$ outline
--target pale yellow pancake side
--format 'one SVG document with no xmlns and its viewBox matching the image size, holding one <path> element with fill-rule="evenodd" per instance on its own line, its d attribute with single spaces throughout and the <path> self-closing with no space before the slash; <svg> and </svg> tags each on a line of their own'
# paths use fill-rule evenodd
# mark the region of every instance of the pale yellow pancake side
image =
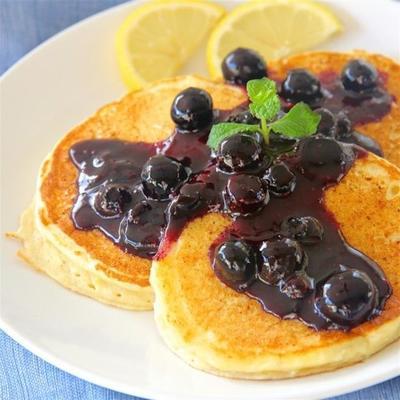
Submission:
<svg viewBox="0 0 400 400">
<path fill-rule="evenodd" d="M 100 138 L 110 138 L 134 141 L 154 142 L 167 138 L 172 132 L 174 126 L 170 116 L 171 103 L 178 92 L 190 86 L 198 87 L 206 90 L 212 95 L 215 108 L 231 108 L 246 100 L 245 93 L 239 88 L 209 81 L 195 76 L 187 76 L 170 79 L 150 85 L 142 90 L 130 93 L 120 101 L 105 106 L 92 117 L 74 129 L 61 140 L 42 165 L 38 180 L 37 190 L 33 203 L 24 214 L 19 231 L 14 235 L 22 241 L 20 254 L 24 259 L 68 288 L 106 303 L 129 309 L 152 309 L 153 295 L 149 283 L 150 260 L 127 254 L 97 230 L 84 231 L 75 229 L 71 219 L 71 210 L 77 195 L 77 170 L 70 160 L 68 152 L 72 145 L 82 140 Z"/>
</svg>

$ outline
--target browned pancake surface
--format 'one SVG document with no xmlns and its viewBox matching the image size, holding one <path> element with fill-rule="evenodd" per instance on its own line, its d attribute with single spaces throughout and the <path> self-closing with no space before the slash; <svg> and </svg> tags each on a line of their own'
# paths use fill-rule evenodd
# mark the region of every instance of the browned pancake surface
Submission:
<svg viewBox="0 0 400 400">
<path fill-rule="evenodd" d="M 57 146 L 46 168 L 49 172 L 44 178 L 41 187 L 41 195 L 45 205 L 45 210 L 40 217 L 45 224 L 56 224 L 70 237 L 94 258 L 100 261 L 97 268 L 101 269 L 110 277 L 144 286 L 148 285 L 149 274 L 151 261 L 124 252 L 99 231 L 95 230 L 86 231 L 75 229 L 71 219 L 71 210 L 78 192 L 76 182 L 78 175 L 78 171 L 69 158 L 69 150 L 72 145 L 82 140 L 100 138 L 128 140 L 133 141 L 154 142 L 165 139 L 171 134 L 174 125 L 170 117 L 170 109 L 172 101 L 178 92 L 190 86 L 195 86 L 208 91 L 213 97 L 214 107 L 222 109 L 232 108 L 245 100 L 244 92 L 237 88 L 211 82 L 201 78 L 187 77 L 167 80 L 136 92 L 129 94 L 120 101 L 107 105 L 100 110 L 91 118 L 71 131 Z"/>
<path fill-rule="evenodd" d="M 172 100 L 178 92 L 189 86 L 195 86 L 209 91 L 213 98 L 215 108 L 228 109 L 236 106 L 246 99 L 244 92 L 235 87 L 192 77 L 182 78 L 177 77 L 127 95 L 120 101 L 105 106 L 91 118 L 74 129 L 59 143 L 45 169 L 49 171 L 43 179 L 40 192 L 45 205 L 45 210 L 40 217 L 44 224 L 57 224 L 61 229 L 94 258 L 100 261 L 97 268 L 103 270 L 108 276 L 124 281 L 135 283 L 141 286 L 147 286 L 151 261 L 124 252 L 116 246 L 100 232 L 96 230 L 84 231 L 75 229 L 71 220 L 71 210 L 77 194 L 76 182 L 78 173 L 70 160 L 68 153 L 71 146 L 82 140 L 98 138 L 111 138 L 134 141 L 154 142 L 165 139 L 172 132 L 173 126 L 169 113 Z M 387 74 L 387 89 L 400 99 L 400 67 L 392 61 L 382 56 L 359 53 L 351 55 L 335 53 L 311 53 L 292 57 L 279 62 L 270 63 L 270 68 L 274 70 L 277 76 L 283 77 L 289 69 L 296 67 L 305 67 L 316 73 L 327 70 L 339 72 L 344 64 L 351 58 L 360 57 L 368 60 L 375 64 L 379 70 Z M 400 133 L 398 127 L 400 119 L 400 111 L 397 103 L 394 103 L 391 113 L 384 117 L 382 121 L 358 127 L 360 131 L 370 135 L 380 142 L 389 160 L 400 165 L 400 152 L 396 146 L 400 140 Z"/>
<path fill-rule="evenodd" d="M 357 130 L 372 137 L 380 143 L 384 152 L 385 158 L 400 167 L 400 108 L 399 104 L 400 98 L 400 65 L 391 59 L 381 55 L 371 54 L 361 51 L 350 53 L 320 52 L 314 52 L 304 53 L 280 60 L 269 63 L 273 77 L 284 78 L 289 70 L 296 68 L 305 68 L 316 74 L 323 72 L 330 71 L 340 74 L 344 66 L 349 60 L 358 58 L 366 60 L 373 64 L 386 80 L 386 88 L 390 94 L 394 96 L 391 112 L 380 121 L 356 126 Z"/>
<path fill-rule="evenodd" d="M 340 343 L 356 337 L 363 337 L 368 340 L 367 336 L 382 325 L 400 316 L 400 196 L 393 197 L 400 189 L 400 169 L 370 154 L 367 158 L 359 159 L 342 182 L 326 192 L 325 203 L 327 207 L 335 216 L 347 241 L 377 262 L 383 270 L 393 289 L 393 293 L 387 302 L 381 315 L 360 325 L 349 332 L 337 331 L 317 331 L 296 320 L 283 320 L 263 311 L 259 303 L 245 295 L 232 290 L 217 279 L 211 267 L 208 254 L 210 246 L 230 224 L 230 219 L 218 214 L 211 214 L 190 223 L 169 255 L 157 263 L 152 279 L 161 313 L 159 317 L 164 321 L 160 326 L 166 325 L 175 330 L 185 343 L 205 343 L 221 356 L 239 360 L 250 360 L 262 354 L 294 355 Z"/>
</svg>

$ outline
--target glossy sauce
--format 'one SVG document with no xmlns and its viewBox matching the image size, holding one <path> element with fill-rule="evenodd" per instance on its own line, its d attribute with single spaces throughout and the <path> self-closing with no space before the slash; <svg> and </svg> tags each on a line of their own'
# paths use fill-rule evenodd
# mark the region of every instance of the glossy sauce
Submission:
<svg viewBox="0 0 400 400">
<path fill-rule="evenodd" d="M 78 187 L 79 191 L 72 212 L 72 219 L 77 229 L 98 229 L 125 251 L 149 259 L 156 257 L 161 258 L 178 237 L 188 221 L 209 212 L 218 212 L 230 215 L 233 224 L 210 249 L 210 262 L 213 263 L 215 246 L 226 238 L 237 237 L 246 240 L 255 246 L 268 239 L 283 236 L 279 226 L 286 217 L 311 216 L 318 218 L 324 229 L 324 236 L 319 244 L 303 246 L 309 260 L 304 272 L 313 285 L 307 296 L 301 299 L 291 299 L 276 286 L 269 285 L 258 279 L 245 291 L 247 295 L 259 301 L 265 310 L 283 318 L 296 318 L 317 329 L 350 329 L 353 325 L 341 326 L 325 319 L 317 311 L 315 305 L 321 295 L 321 286 L 329 276 L 337 272 L 355 268 L 366 273 L 378 289 L 376 308 L 370 312 L 370 318 L 379 313 L 390 293 L 390 288 L 379 266 L 360 252 L 348 245 L 342 236 L 334 216 L 325 209 L 323 202 L 323 192 L 329 186 L 337 183 L 351 167 L 357 157 L 362 157 L 365 153 L 361 148 L 342 143 L 344 158 L 340 166 L 328 165 L 321 170 L 305 167 L 308 158 L 301 155 L 306 142 L 316 138 L 294 141 L 272 136 L 270 146 L 262 162 L 255 169 L 245 172 L 262 178 L 272 163 L 284 162 L 296 176 L 296 188 L 288 197 L 275 197 L 271 195 L 268 203 L 257 212 L 248 216 L 232 215 L 224 197 L 227 181 L 231 175 L 219 167 L 217 157 L 206 144 L 210 127 L 196 133 L 181 132 L 177 128 L 167 140 L 153 144 L 127 142 L 118 140 L 88 140 L 77 143 L 70 150 L 71 159 L 79 171 Z M 326 74 L 321 79 L 324 97 L 315 105 L 329 108 L 333 111 L 344 110 L 355 124 L 378 120 L 391 110 L 392 97 L 382 88 L 378 88 L 375 97 L 368 99 L 347 99 L 337 76 Z M 152 156 L 160 153 L 176 159 L 191 171 L 190 180 L 165 201 L 152 200 L 144 194 L 140 176 L 143 165 Z M 117 215 L 106 217 L 96 210 L 97 199 L 102 190 L 110 184 L 119 184 L 129 188 L 130 200 Z M 224 111 L 214 110 L 214 123 L 224 121 L 246 108 L 246 103 L 232 110 Z"/>
<path fill-rule="evenodd" d="M 386 91 L 385 86 L 386 78 L 383 73 L 379 73 L 377 86 L 365 93 L 358 93 L 345 90 L 338 75 L 334 72 L 327 71 L 322 73 L 318 76 L 321 86 L 322 96 L 318 97 L 315 101 L 309 104 L 314 109 L 323 107 L 328 109 L 335 114 L 342 112 L 349 118 L 355 128 L 360 125 L 381 120 L 385 115 L 389 113 L 394 99 L 392 95 Z M 281 98 L 283 109 L 287 110 L 293 105 Z"/>
</svg>

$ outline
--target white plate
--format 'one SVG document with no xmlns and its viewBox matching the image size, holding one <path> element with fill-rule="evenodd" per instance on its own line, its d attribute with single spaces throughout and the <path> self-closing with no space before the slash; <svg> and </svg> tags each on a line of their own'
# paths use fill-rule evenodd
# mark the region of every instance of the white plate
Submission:
<svg viewBox="0 0 400 400">
<path fill-rule="evenodd" d="M 59 34 L 28 55 L 3 76 L 1 84 L 1 190 L 2 194 L 1 211 L 1 328 L 24 346 L 44 359 L 66 371 L 97 384 L 134 395 L 159 399 L 289 399 L 311 399 L 331 396 L 359 389 L 393 377 L 399 372 L 398 344 L 394 344 L 364 363 L 334 372 L 298 379 L 270 382 L 235 381 L 216 377 L 190 368 L 168 350 L 159 337 L 154 325 L 151 312 L 127 312 L 106 306 L 66 290 L 50 279 L 23 264 L 16 256 L 17 244 L 4 238 L 4 232 L 16 229 L 20 213 L 29 202 L 34 190 L 36 173 L 42 159 L 63 134 L 90 115 L 100 106 L 123 95 L 124 89 L 117 72 L 113 46 L 113 35 L 124 16 L 139 3 L 128 3 L 106 11 L 86 20 Z M 399 39 L 400 3 L 378 0 L 371 2 L 333 2 L 333 7 L 346 26 L 344 35 L 326 44 L 324 48 L 341 50 L 362 48 L 399 58 L 400 43 Z M 200 72 L 205 68 L 200 56 L 194 59 L 186 70 Z"/>
</svg>

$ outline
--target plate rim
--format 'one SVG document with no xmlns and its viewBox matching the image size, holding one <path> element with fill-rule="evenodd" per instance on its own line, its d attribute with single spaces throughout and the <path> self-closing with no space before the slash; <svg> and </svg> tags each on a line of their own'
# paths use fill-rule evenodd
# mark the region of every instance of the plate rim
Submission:
<svg viewBox="0 0 400 400">
<path fill-rule="evenodd" d="M 166 391 L 161 392 L 151 389 L 148 391 L 138 388 L 134 388 L 124 383 L 118 383 L 110 379 L 76 366 L 68 362 L 63 361 L 60 357 L 54 355 L 49 351 L 43 350 L 32 341 L 22 335 L 3 319 L 0 313 L 0 329 L 14 340 L 36 356 L 67 373 L 93 384 L 122 393 L 128 394 L 137 397 L 141 397 L 150 399 L 176 400 L 183 397 Z M 338 396 L 360 390 L 366 389 L 374 385 L 396 378 L 399 374 L 394 365 L 390 371 L 378 372 L 372 377 L 370 377 L 366 380 L 355 383 L 350 383 L 333 391 L 329 388 L 319 391 L 319 394 L 305 394 L 295 400 L 305 399 L 310 400 L 323 399 L 334 396 Z M 204 397 L 194 394 L 190 399 L 197 400 L 204 400 Z M 216 400 L 226 400 L 225 398 L 217 396 L 209 399 Z M 240 399 L 240 397 L 230 395 L 230 399 Z M 399 340 L 397 340 L 388 346 L 398 344 Z M 323 378 L 324 373 L 320 374 Z"/>
<path fill-rule="evenodd" d="M 158 391 L 155 386 L 145 389 L 114 380 L 98 373 L 94 373 L 87 369 L 77 366 L 70 362 L 64 360 L 58 356 L 36 344 L 28 337 L 22 334 L 7 321 L 0 311 L 0 329 L 7 335 L 33 354 L 59 369 L 76 377 L 108 389 L 127 394 L 147 398 L 158 399 L 175 400 L 181 396 L 168 391 Z M 72 31 L 78 30 L 80 26 L 105 15 L 124 8 L 134 8 L 146 2 L 146 0 L 129 0 L 129 1 L 107 8 L 89 16 L 69 26 L 50 37 L 29 51 L 4 71 L 0 77 L 0 86 L 2 86 L 5 80 L 37 53 L 54 42 L 60 37 Z M 319 390 L 318 394 L 304 394 L 302 398 L 309 400 L 328 397 L 341 395 L 355 391 L 365 389 L 376 384 L 381 383 L 399 376 L 399 372 L 394 364 L 392 367 L 382 371 L 375 371 L 374 376 L 369 376 L 355 383 L 349 383 L 333 390 L 330 388 Z M 192 394 L 190 399 L 197 400 L 204 400 L 204 398 L 196 394 Z M 218 399 L 225 400 L 223 397 L 216 396 L 209 399 Z M 229 398 L 236 399 L 240 398 L 231 394 Z M 399 344 L 400 339 L 391 344 Z M 0 241 L 4 243 L 5 239 L 3 236 Z M 217 0 L 222 3 L 225 0 Z"/>
</svg>

